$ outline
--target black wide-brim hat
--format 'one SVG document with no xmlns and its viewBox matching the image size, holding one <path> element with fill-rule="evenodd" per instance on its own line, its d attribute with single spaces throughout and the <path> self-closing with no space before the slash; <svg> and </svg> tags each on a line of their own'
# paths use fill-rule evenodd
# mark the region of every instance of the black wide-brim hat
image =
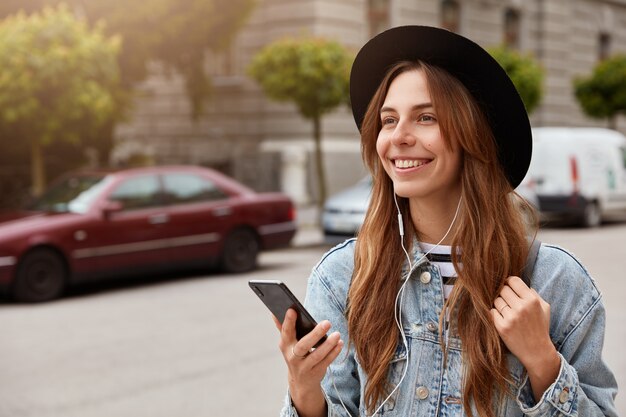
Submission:
<svg viewBox="0 0 626 417">
<path fill-rule="evenodd" d="M 532 136 L 529 119 L 523 103 L 515 87 L 505 71 L 490 54 L 477 44 L 464 37 L 444 29 L 422 26 L 403 26 L 393 28 L 383 32 L 367 42 L 358 53 L 352 67 L 350 79 L 350 96 L 353 115 L 359 130 L 369 104 L 386 73 L 393 65 L 400 61 L 423 61 L 429 64 L 443 68 L 461 81 L 477 101 L 484 112 L 492 129 L 497 144 L 499 159 L 510 183 L 515 188 L 520 184 L 529 168 L 532 150 Z"/>
</svg>

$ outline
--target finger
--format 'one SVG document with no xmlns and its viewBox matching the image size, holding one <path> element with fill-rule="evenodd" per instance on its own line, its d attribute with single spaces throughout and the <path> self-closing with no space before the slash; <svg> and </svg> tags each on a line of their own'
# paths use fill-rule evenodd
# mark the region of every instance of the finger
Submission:
<svg viewBox="0 0 626 417">
<path fill-rule="evenodd" d="M 524 287 L 523 294 L 520 296 L 518 293 L 518 302 L 517 309 L 519 310 L 523 309 L 532 311 L 536 309 L 540 309 L 545 312 L 546 307 L 545 302 L 534 289 Z"/>
<path fill-rule="evenodd" d="M 286 312 L 284 321 L 283 322 L 281 330 L 282 338 L 290 345 L 296 343 L 296 335 L 295 326 L 296 322 L 297 314 L 295 310 L 290 308 Z"/>
<path fill-rule="evenodd" d="M 292 358 L 290 359 L 297 361 L 302 361 L 308 358 L 310 353 L 311 352 L 307 351 L 300 352 L 302 349 L 298 347 L 297 343 L 291 346 L 291 354 Z"/>
<path fill-rule="evenodd" d="M 507 280 L 507 284 L 520 298 L 525 299 L 533 295 L 530 289 L 522 279 L 516 276 L 510 276 Z"/>
<path fill-rule="evenodd" d="M 505 285 L 502 289 L 500 293 L 500 297 L 512 308 L 515 309 L 515 308 L 521 300 L 521 298 L 507 285 Z"/>
<path fill-rule="evenodd" d="M 498 313 L 502 313 L 504 309 L 509 307 L 505 300 L 501 297 L 497 297 L 494 302 L 494 306 Z"/>
<path fill-rule="evenodd" d="M 324 320 L 315 326 L 313 330 L 303 337 L 302 337 L 298 343 L 301 347 L 302 350 L 310 351 L 318 342 L 331 328 L 331 324 L 328 320 Z"/>
<path fill-rule="evenodd" d="M 494 308 L 493 307 L 490 311 L 495 327 L 499 334 L 501 334 L 502 322 L 505 320 L 499 312 L 499 311 Z"/>
<path fill-rule="evenodd" d="M 539 299 L 542 305 L 549 305 L 539 294 L 534 288 L 530 288 L 530 292 L 532 296 L 533 297 Z"/>
<path fill-rule="evenodd" d="M 320 361 L 316 367 L 323 367 L 324 369 L 328 368 L 333 361 L 338 357 L 341 352 L 343 348 L 344 344 L 342 340 L 339 340 L 337 343 L 329 353 Z"/>
<path fill-rule="evenodd" d="M 311 361 L 314 363 L 319 362 L 325 358 L 336 346 L 340 339 L 340 332 L 335 332 L 327 337 L 327 340 L 310 353 Z"/>
</svg>

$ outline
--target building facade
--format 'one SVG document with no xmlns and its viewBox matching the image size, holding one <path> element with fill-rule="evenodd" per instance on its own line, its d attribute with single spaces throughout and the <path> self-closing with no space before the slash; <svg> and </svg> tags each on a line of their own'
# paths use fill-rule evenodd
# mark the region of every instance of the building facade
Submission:
<svg viewBox="0 0 626 417">
<path fill-rule="evenodd" d="M 191 163 L 216 167 L 258 190 L 284 190 L 299 204 L 308 204 L 316 200 L 311 158 L 313 148 L 312 123 L 299 115 L 293 105 L 273 102 L 265 98 L 259 87 L 246 74 L 246 69 L 255 53 L 272 41 L 286 37 L 316 36 L 338 40 L 355 52 L 372 36 L 389 27 L 412 24 L 419 24 L 443 27 L 468 37 L 485 47 L 505 44 L 535 56 L 545 70 L 544 94 L 541 106 L 530 115 L 533 126 L 607 126 L 606 122 L 585 117 L 573 95 L 572 81 L 575 77 L 587 75 L 600 60 L 617 53 L 626 53 L 626 0 L 258 0 L 255 11 L 228 51 L 220 54 L 207 53 L 206 69 L 213 79 L 213 92 L 200 119 L 192 121 L 190 107 L 181 78 L 154 64 L 149 79 L 137 87 L 139 93 L 135 111 L 130 121 L 117 129 L 113 163 L 122 163 L 137 156 L 158 163 Z M 350 185 L 366 174 L 360 159 L 359 136 L 348 107 L 341 107 L 322 120 L 323 146 L 330 194 Z M 623 117 L 618 120 L 618 128 L 626 132 L 626 123 Z"/>
</svg>

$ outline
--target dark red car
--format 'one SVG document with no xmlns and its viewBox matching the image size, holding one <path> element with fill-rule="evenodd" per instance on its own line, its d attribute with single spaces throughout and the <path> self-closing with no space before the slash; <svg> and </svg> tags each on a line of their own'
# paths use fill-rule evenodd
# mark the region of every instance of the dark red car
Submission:
<svg viewBox="0 0 626 417">
<path fill-rule="evenodd" d="M 130 273 L 215 264 L 230 272 L 243 272 L 255 268 L 259 250 L 288 246 L 296 230 L 294 207 L 290 199 L 282 193 L 258 193 L 215 171 L 201 167 L 173 166 L 130 169 L 111 172 L 80 172 L 67 175 L 55 182 L 27 211 L 0 215 L 0 288 L 19 301 L 43 301 L 59 297 L 68 284 L 123 275 Z"/>
</svg>

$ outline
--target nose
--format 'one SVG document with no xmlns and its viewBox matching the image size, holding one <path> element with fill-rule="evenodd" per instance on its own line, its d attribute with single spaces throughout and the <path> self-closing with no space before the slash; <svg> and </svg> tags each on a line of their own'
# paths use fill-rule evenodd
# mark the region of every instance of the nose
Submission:
<svg viewBox="0 0 626 417">
<path fill-rule="evenodd" d="M 412 132 L 410 128 L 410 122 L 401 120 L 397 123 L 396 127 L 393 132 L 391 139 L 392 144 L 397 146 L 404 145 L 412 146 L 416 143 L 416 139 Z"/>
</svg>

